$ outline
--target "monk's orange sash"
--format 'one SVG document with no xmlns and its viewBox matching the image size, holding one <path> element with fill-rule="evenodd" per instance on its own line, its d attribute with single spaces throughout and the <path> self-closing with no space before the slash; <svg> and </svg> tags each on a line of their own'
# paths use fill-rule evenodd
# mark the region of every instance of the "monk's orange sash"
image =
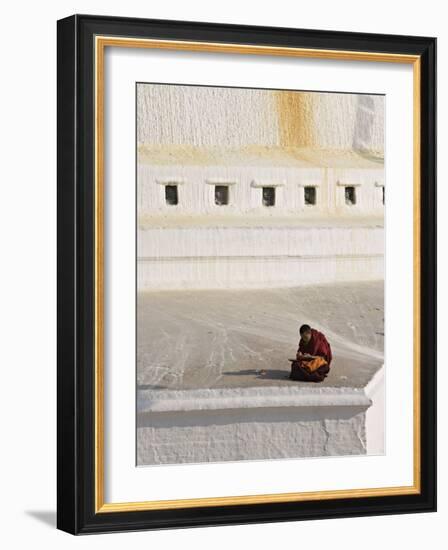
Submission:
<svg viewBox="0 0 448 550">
<path fill-rule="evenodd" d="M 301 361 L 301 367 L 305 369 L 311 373 L 315 371 L 322 366 L 327 365 L 327 361 L 321 357 L 317 357 L 317 358 L 309 360 L 310 361 L 304 360 Z"/>
</svg>

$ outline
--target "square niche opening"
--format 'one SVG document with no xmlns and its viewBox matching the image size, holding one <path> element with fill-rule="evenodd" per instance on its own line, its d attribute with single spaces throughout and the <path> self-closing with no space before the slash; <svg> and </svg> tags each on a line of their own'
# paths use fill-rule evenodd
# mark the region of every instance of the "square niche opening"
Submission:
<svg viewBox="0 0 448 550">
<path fill-rule="evenodd" d="M 178 205 L 178 187 L 179 186 L 170 184 L 165 186 L 165 196 L 166 204 L 171 205 Z"/>
<path fill-rule="evenodd" d="M 356 190 L 354 186 L 346 186 L 345 189 L 345 204 L 351 206 L 356 204 Z"/>
<path fill-rule="evenodd" d="M 275 187 L 263 187 L 262 190 L 262 201 L 264 206 L 271 207 L 275 205 Z"/>
<path fill-rule="evenodd" d="M 225 185 L 216 185 L 215 188 L 215 193 L 214 197 L 215 205 L 220 206 L 229 204 L 229 186 Z"/>
<path fill-rule="evenodd" d="M 305 186 L 304 189 L 304 201 L 305 205 L 316 205 L 316 198 L 317 194 L 315 186 Z"/>
</svg>

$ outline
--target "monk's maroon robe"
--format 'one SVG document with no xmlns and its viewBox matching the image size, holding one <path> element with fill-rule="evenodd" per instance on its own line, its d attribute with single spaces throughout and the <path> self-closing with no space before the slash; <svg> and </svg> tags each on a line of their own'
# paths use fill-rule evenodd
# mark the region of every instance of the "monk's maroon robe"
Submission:
<svg viewBox="0 0 448 550">
<path fill-rule="evenodd" d="M 315 329 L 311 329 L 311 338 L 309 342 L 305 343 L 301 340 L 300 340 L 298 349 L 298 353 L 304 354 L 308 354 L 323 357 L 327 362 L 329 367 L 332 359 L 332 354 L 330 345 L 326 338 L 324 334 Z"/>
<path fill-rule="evenodd" d="M 311 340 L 307 343 L 300 340 L 297 352 L 299 354 L 308 354 L 324 358 L 327 364 L 320 367 L 315 371 L 310 373 L 303 366 L 302 361 L 297 360 L 292 363 L 291 374 L 291 378 L 297 380 L 319 382 L 323 380 L 327 375 L 330 369 L 330 365 L 332 360 L 332 354 L 330 345 L 324 334 L 315 329 L 311 329 Z"/>
</svg>

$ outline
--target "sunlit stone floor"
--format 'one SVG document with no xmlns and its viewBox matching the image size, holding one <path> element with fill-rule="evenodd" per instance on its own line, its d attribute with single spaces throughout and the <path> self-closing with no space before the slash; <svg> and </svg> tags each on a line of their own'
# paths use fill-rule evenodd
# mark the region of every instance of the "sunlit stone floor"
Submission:
<svg viewBox="0 0 448 550">
<path fill-rule="evenodd" d="M 298 340 L 298 327 L 305 322 L 325 333 L 331 344 L 334 357 L 329 377 L 318 387 L 364 387 L 383 363 L 384 325 L 384 282 L 369 282 L 308 287 L 256 290 L 190 290 L 145 292 L 137 294 L 137 381 L 139 390 L 162 389 L 230 388 L 260 386 L 308 385 L 288 380 L 290 365 L 288 359 L 295 356 Z"/>
</svg>

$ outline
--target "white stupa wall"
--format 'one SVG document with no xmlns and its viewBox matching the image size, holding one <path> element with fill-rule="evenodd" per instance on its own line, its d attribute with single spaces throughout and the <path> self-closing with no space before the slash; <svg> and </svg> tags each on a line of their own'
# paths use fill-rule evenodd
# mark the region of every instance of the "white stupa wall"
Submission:
<svg viewBox="0 0 448 550">
<path fill-rule="evenodd" d="M 137 204 L 138 214 L 138 289 L 207 288 L 248 288 L 268 286 L 288 286 L 333 282 L 382 279 L 384 275 L 384 233 L 382 219 L 384 210 L 382 190 L 383 169 L 323 168 L 301 169 L 293 168 L 215 167 L 189 166 L 180 168 L 147 166 L 139 165 Z M 229 186 L 229 204 L 219 206 L 214 203 L 215 184 Z M 275 207 L 262 206 L 262 185 L 275 185 Z M 165 184 L 178 185 L 178 205 L 167 204 L 165 197 Z M 316 186 L 316 205 L 305 205 L 304 185 Z M 347 205 L 345 198 L 345 185 L 354 186 L 356 191 L 356 205 Z"/>
<path fill-rule="evenodd" d="M 296 227 L 212 228 L 168 228 L 139 231 L 138 290 L 189 288 L 250 288 L 292 286 L 333 282 L 379 280 L 384 278 L 383 231 L 381 227 L 348 228 L 340 227 L 336 228 Z"/>
<path fill-rule="evenodd" d="M 137 204 L 139 222 L 142 226 L 153 217 L 160 215 L 169 220 L 190 216 L 212 215 L 221 217 L 247 215 L 273 217 L 290 214 L 296 218 L 319 218 L 324 215 L 350 217 L 358 218 L 364 216 L 383 217 L 384 212 L 383 197 L 384 175 L 383 165 L 377 168 L 303 168 L 252 166 L 245 167 L 219 166 L 161 166 L 140 163 L 138 167 Z M 224 185 L 229 187 L 229 204 L 219 206 L 214 203 L 215 185 Z M 262 186 L 275 187 L 275 207 L 262 206 Z M 165 185 L 178 185 L 178 205 L 167 204 L 165 197 Z M 316 187 L 316 205 L 306 205 L 304 198 L 304 186 Z M 356 205 L 347 205 L 345 201 L 345 186 L 354 186 L 356 190 Z M 213 225 L 213 217 L 209 223 Z"/>
<path fill-rule="evenodd" d="M 234 149 L 250 146 L 281 147 L 315 147 L 344 150 L 362 149 L 382 154 L 384 147 L 384 96 L 372 95 L 287 91 L 153 84 L 138 84 L 137 89 L 137 140 L 139 144 L 159 146 L 183 145 L 204 148 L 222 147 Z"/>
<path fill-rule="evenodd" d="M 159 391 L 143 390 L 143 395 L 138 401 L 137 440 L 137 464 L 170 464 L 295 458 L 358 455 L 380 455 L 384 453 L 384 370 L 382 367 L 364 388 L 293 387 L 233 388 L 217 390 Z"/>
<path fill-rule="evenodd" d="M 383 278 L 384 235 L 383 230 L 384 167 L 382 162 L 384 121 L 383 97 L 340 94 L 159 85 L 138 85 L 137 90 L 137 128 L 138 162 L 137 166 L 138 290 L 173 288 L 235 288 L 294 285 Z M 229 200 L 227 205 L 215 205 L 215 185 L 228 186 Z M 263 187 L 275 188 L 275 206 L 262 205 Z M 304 186 L 313 186 L 316 192 L 316 204 L 305 204 Z M 166 195 L 166 185 L 177 187 L 178 204 L 169 204 Z M 356 204 L 347 204 L 346 186 L 355 188 Z"/>
<path fill-rule="evenodd" d="M 272 408 L 205 411 L 200 411 L 195 414 L 182 412 L 151 414 L 149 426 L 137 427 L 137 465 L 158 464 L 171 464 L 302 458 L 375 454 L 367 451 L 366 408 L 356 407 L 330 408 L 316 407 L 312 409 L 296 408 L 270 409 Z"/>
</svg>

